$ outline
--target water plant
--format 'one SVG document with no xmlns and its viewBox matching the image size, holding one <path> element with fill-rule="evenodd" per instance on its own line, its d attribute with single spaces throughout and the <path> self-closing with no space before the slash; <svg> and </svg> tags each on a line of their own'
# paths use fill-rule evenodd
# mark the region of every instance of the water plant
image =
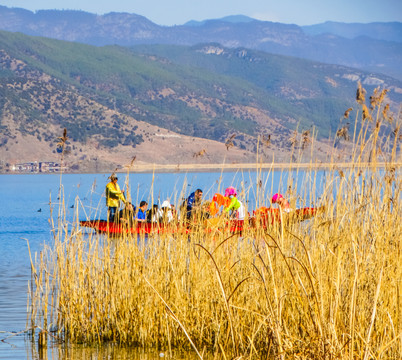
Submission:
<svg viewBox="0 0 402 360">
<path fill-rule="evenodd" d="M 355 359 L 400 359 L 402 355 L 401 237 L 402 231 L 401 183 L 399 155 L 399 116 L 390 121 L 384 107 L 385 92 L 376 92 L 371 100 L 371 109 L 365 105 L 364 89 L 359 85 L 356 98 L 363 112 L 356 114 L 355 130 L 359 126 L 359 131 L 347 145 L 352 156 L 347 169 L 333 162 L 327 165 L 328 173 L 317 195 L 316 164 L 310 164 L 305 171 L 310 181 L 298 203 L 325 204 L 325 211 L 305 223 L 283 221 L 266 229 L 258 225 L 244 230 L 242 234 L 226 232 L 221 229 L 206 232 L 203 226 L 193 226 L 190 233 L 168 232 L 149 237 L 126 235 L 116 238 L 83 232 L 78 223 L 80 212 L 84 211 L 79 199 L 75 203 L 76 219 L 73 223 L 57 222 L 53 244 L 46 245 L 38 258 L 32 261 L 32 279 L 30 295 L 30 318 L 32 325 L 41 329 L 41 336 L 81 344 L 108 343 L 162 349 L 167 353 L 177 349 L 192 349 L 198 358 Z M 254 193 L 248 188 L 241 189 L 243 198 L 254 196 L 255 204 L 267 204 L 267 196 L 271 190 L 263 184 Z M 289 177 L 289 183 L 282 185 L 291 197 L 297 190 Z M 310 144 L 309 133 L 304 133 L 304 147 Z M 385 121 L 392 131 L 381 131 Z M 350 141 L 342 129 L 342 141 Z M 58 218 L 63 219 L 63 208 Z"/>
</svg>

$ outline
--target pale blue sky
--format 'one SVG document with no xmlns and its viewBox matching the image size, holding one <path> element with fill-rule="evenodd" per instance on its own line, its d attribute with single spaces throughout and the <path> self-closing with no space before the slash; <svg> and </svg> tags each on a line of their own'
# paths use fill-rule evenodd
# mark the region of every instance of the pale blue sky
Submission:
<svg viewBox="0 0 402 360">
<path fill-rule="evenodd" d="M 402 0 L 199 0 L 195 2 L 191 0 L 0 0 L 0 4 L 9 7 L 17 7 L 27 9 L 32 11 L 44 9 L 66 9 L 81 10 L 93 13 L 102 14 L 110 12 L 126 12 L 142 15 L 159 25 L 179 25 L 191 20 L 215 19 L 230 15 L 246 15 L 257 19 L 299 25 L 310 25 L 324 22 L 328 20 L 350 23 L 355 22 L 365 23 L 370 22 L 382 22 L 397 21 L 402 22 Z"/>
</svg>

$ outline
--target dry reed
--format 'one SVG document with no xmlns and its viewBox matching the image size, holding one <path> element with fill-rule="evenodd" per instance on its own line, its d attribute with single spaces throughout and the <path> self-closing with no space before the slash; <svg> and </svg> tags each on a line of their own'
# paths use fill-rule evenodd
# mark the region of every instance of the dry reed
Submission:
<svg viewBox="0 0 402 360">
<path fill-rule="evenodd" d="M 147 238 L 128 235 L 115 239 L 93 233 L 85 234 L 76 221 L 72 224 L 65 223 L 62 207 L 55 230 L 54 243 L 44 248 L 39 258 L 32 260 L 31 324 L 64 341 L 87 344 L 111 342 L 147 348 L 172 349 L 193 349 L 199 358 L 356 359 L 402 359 L 402 306 L 401 191 L 400 169 L 395 167 L 400 144 L 388 134 L 382 138 L 378 128 L 365 122 L 368 113 L 362 115 L 361 132 L 354 135 L 352 166 L 347 170 L 332 168 L 322 184 L 317 184 L 317 173 L 313 165 L 305 170 L 307 181 L 304 189 L 298 189 L 291 178 L 283 186 L 292 200 L 298 192 L 304 195 L 297 201 L 302 204 L 325 204 L 325 211 L 304 224 L 283 221 L 267 229 L 258 226 L 244 231 L 241 236 L 216 228 L 207 233 L 202 226 L 194 226 L 188 235 L 181 232 L 160 234 Z M 257 180 L 257 189 L 242 188 L 243 200 L 253 196 L 257 205 L 267 205 L 266 197 L 275 189 Z M 368 111 L 364 103 L 365 90 L 359 85 L 357 100 Z M 376 166 L 380 156 L 386 163 L 385 170 Z M 80 203 L 78 198 L 75 207 L 78 220 Z M 372 101 L 373 111 L 381 105 Z M 256 169 L 257 177 L 261 175 L 261 169 Z M 361 164 L 370 160 L 370 167 Z M 316 196 L 318 188 L 325 189 Z M 379 145 L 385 150 L 379 154 Z M 381 120 L 377 111 L 377 122 Z"/>
</svg>

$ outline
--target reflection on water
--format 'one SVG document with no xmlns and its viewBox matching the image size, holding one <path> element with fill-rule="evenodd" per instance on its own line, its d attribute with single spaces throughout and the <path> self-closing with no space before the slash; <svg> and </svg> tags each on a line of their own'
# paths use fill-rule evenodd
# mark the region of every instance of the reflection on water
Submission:
<svg viewBox="0 0 402 360">
<path fill-rule="evenodd" d="M 51 359 L 64 359 L 85 360 L 90 359 L 127 360 L 175 359 L 183 359 L 194 360 L 199 358 L 194 352 L 180 352 L 174 351 L 170 352 L 169 349 L 156 351 L 151 349 L 147 350 L 141 349 L 137 347 L 123 347 L 111 344 L 100 346 L 94 346 L 72 345 L 70 346 L 53 344 L 47 349 L 39 349 L 30 341 L 26 339 L 26 347 L 29 351 L 27 358 L 44 360 Z"/>
<path fill-rule="evenodd" d="M 136 347 L 130 347 L 128 346 L 122 347 L 115 344 L 108 344 L 100 346 L 72 345 L 49 342 L 48 347 L 39 349 L 37 341 L 32 341 L 32 337 L 25 333 L 10 333 L 0 331 L 0 359 L 27 359 L 38 360 L 63 359 L 85 360 L 90 359 L 127 360 L 173 359 L 185 359 L 194 360 L 199 358 L 195 352 L 189 351 L 178 351 L 166 349 L 157 350 L 151 349 L 143 349 Z M 204 359 L 208 359 L 211 355 L 205 354 Z"/>
</svg>

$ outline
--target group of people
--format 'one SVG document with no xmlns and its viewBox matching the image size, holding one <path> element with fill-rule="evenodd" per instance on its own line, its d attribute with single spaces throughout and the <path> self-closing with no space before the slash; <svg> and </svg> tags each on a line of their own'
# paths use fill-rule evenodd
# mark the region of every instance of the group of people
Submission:
<svg viewBox="0 0 402 360">
<path fill-rule="evenodd" d="M 162 222 L 167 223 L 171 222 L 177 215 L 174 205 L 167 200 L 162 203 L 160 207 L 155 203 L 148 211 L 148 204 L 144 199 L 140 202 L 138 210 L 133 204 L 127 201 L 123 189 L 122 191 L 117 183 L 118 179 L 115 175 L 111 175 L 110 181 L 106 186 L 106 204 L 108 208 L 108 220 L 111 222 L 118 222 L 131 224 L 136 221 L 154 223 Z M 190 221 L 198 213 L 203 212 L 206 218 L 209 216 L 208 209 L 202 206 L 202 199 L 203 193 L 202 189 L 197 189 L 188 196 L 183 202 L 180 209 L 185 215 L 185 220 Z M 232 218 L 239 220 L 244 220 L 246 211 L 243 203 L 237 197 L 237 192 L 235 188 L 231 186 L 225 190 L 225 198 L 228 199 L 224 206 L 223 212 Z M 277 193 L 272 196 L 272 204 L 278 204 L 283 211 L 287 212 L 291 211 L 289 203 L 281 194 Z M 117 212 L 121 201 L 125 204 L 124 208 Z"/>
<path fill-rule="evenodd" d="M 170 222 L 174 219 L 176 212 L 174 205 L 167 200 L 162 203 L 160 207 L 155 203 L 149 210 L 148 208 L 148 204 L 144 199 L 140 203 L 138 209 L 130 202 L 126 200 L 124 189 L 120 189 L 117 176 L 113 175 L 110 177 L 110 181 L 106 186 L 106 204 L 108 208 L 108 220 L 111 222 L 117 222 L 126 223 L 130 225 L 135 221 L 140 222 Z M 185 204 L 186 217 L 190 219 L 192 214 L 201 204 L 202 195 L 203 193 L 201 189 L 198 189 L 188 197 Z M 123 208 L 119 211 L 118 210 L 121 202 L 125 204 Z"/>
</svg>

